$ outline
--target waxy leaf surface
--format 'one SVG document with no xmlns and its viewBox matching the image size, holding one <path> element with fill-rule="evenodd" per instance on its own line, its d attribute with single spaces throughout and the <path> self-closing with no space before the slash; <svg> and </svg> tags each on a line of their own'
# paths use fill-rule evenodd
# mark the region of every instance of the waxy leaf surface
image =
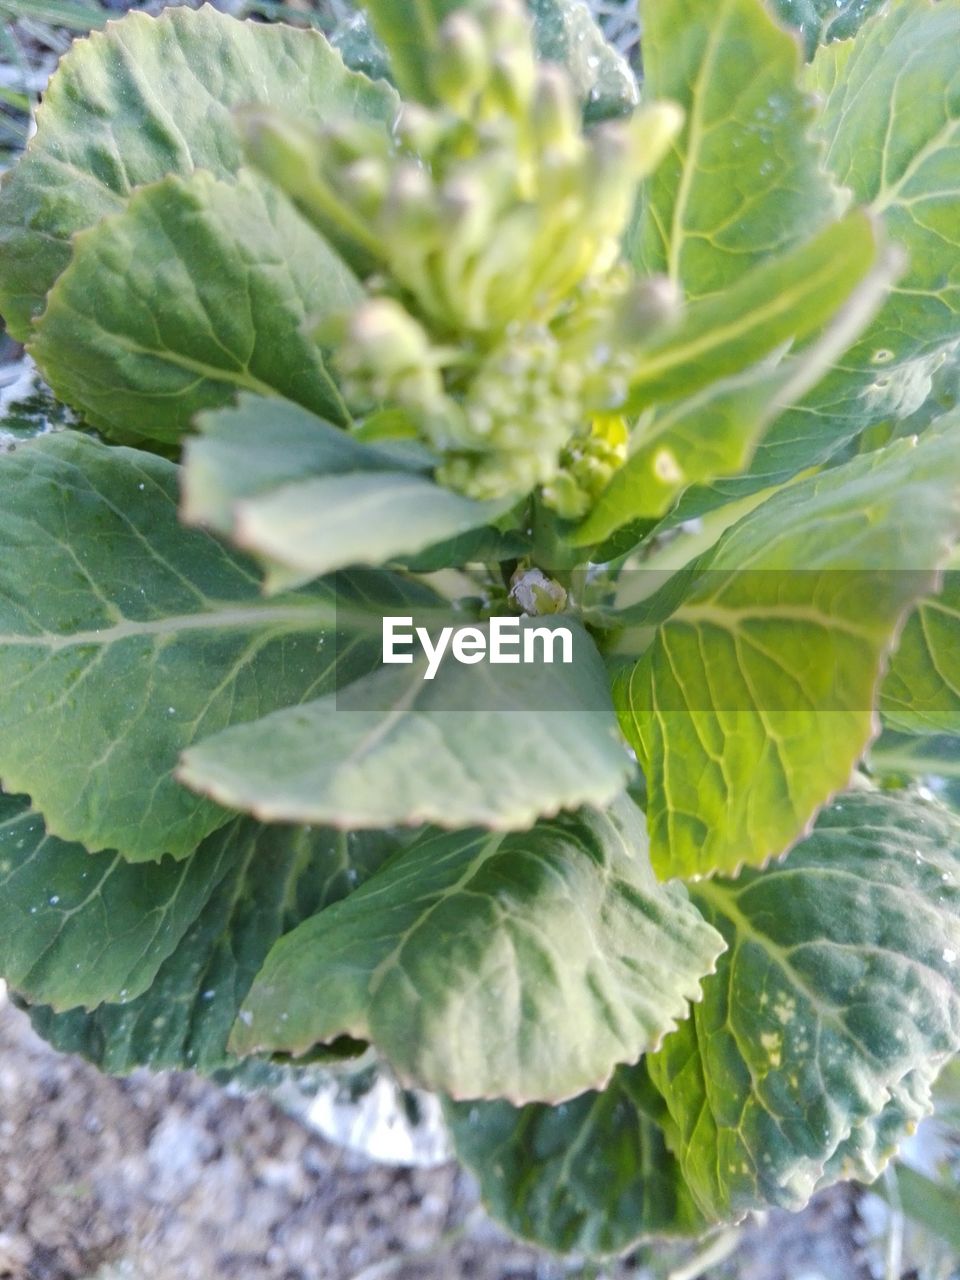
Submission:
<svg viewBox="0 0 960 1280">
<path fill-rule="evenodd" d="M 346 69 L 340 56 L 318 32 L 236 20 L 207 5 L 198 11 L 172 6 L 157 19 L 135 12 L 71 47 L 44 95 L 36 134 L 21 162 L 5 176 L 0 201 L 0 309 L 13 335 L 26 340 L 32 319 L 43 310 L 45 296 L 70 259 L 73 234 L 122 209 L 134 189 L 174 173 L 184 177 L 201 168 L 223 178 L 235 174 L 242 164 L 242 149 L 230 114 L 238 106 L 256 103 L 294 112 L 301 120 L 323 122 L 345 113 L 388 128 L 396 114 L 397 98 L 391 87 Z"/>
<path fill-rule="evenodd" d="M 663 1101 L 651 1086 L 643 1064 L 619 1068 L 603 1092 L 591 1091 L 557 1107 L 534 1103 L 518 1109 L 505 1102 L 446 1103 L 445 1113 L 458 1157 L 477 1178 L 486 1209 L 511 1232 L 552 1250 L 598 1256 L 621 1253 L 648 1236 L 698 1235 L 705 1225 L 682 1179 L 677 1160 L 667 1148 L 662 1130 L 653 1117 L 663 1111 Z"/>
<path fill-rule="evenodd" d="M 178 777 L 228 806 L 249 811 L 263 819 L 329 823 L 353 829 L 433 822 L 448 828 L 478 824 L 499 829 L 523 829 L 541 815 L 587 803 L 602 805 L 620 793 L 633 769 L 618 734 L 604 669 L 591 638 L 570 618 L 558 622 L 572 634 L 572 664 L 561 663 L 560 639 L 555 640 L 558 661 L 511 665 L 460 665 L 449 650 L 433 680 L 425 680 L 426 658 L 416 656 L 409 666 L 386 667 L 340 691 L 208 739 L 185 752 Z M 538 627 L 552 629 L 553 619 L 522 619 L 521 636 Z"/>
<path fill-rule="evenodd" d="M 234 182 L 224 182 L 201 172 L 186 179 L 170 177 L 134 193 L 124 209 L 77 236 L 72 259 L 51 292 L 29 348 L 58 395 L 116 438 L 176 443 L 189 430 L 196 412 L 232 402 L 239 389 L 284 396 L 343 424 L 350 418 L 318 345 L 303 331 L 308 321 L 351 307 L 360 296 L 360 286 L 347 267 L 276 189 L 244 172 Z"/>
<path fill-rule="evenodd" d="M 65 432 L 37 438 L 0 457 L 0 640 L 0 777 L 7 792 L 29 794 L 54 834 L 96 850 L 115 849 L 134 860 L 189 854 L 204 836 L 228 819 L 223 810 L 179 786 L 172 774 L 179 752 L 195 740 L 229 725 L 310 698 L 332 687 L 336 656 L 335 599 L 330 587 L 264 602 L 255 568 L 203 532 L 187 530 L 177 520 L 178 468 L 154 455 L 101 445 L 85 436 Z M 339 657 L 348 663 L 356 647 L 344 643 Z"/>
<path fill-rule="evenodd" d="M 922 600 L 907 622 L 881 689 L 880 708 L 886 722 L 897 730 L 919 733 L 960 733 L 960 572 L 954 570 L 945 574 L 942 589 L 935 595 Z"/>
<path fill-rule="evenodd" d="M 782 863 L 732 881 L 718 880 L 696 886 L 692 897 L 729 942 L 715 975 L 704 982 L 704 1001 L 648 1062 L 653 1080 L 666 1099 L 671 1118 L 667 1135 L 700 1210 L 710 1219 L 724 1219 L 770 1204 L 799 1208 L 819 1185 L 844 1177 L 872 1181 L 908 1130 L 930 1107 L 929 1089 L 942 1065 L 960 1046 L 960 821 L 942 807 L 887 793 L 849 792 L 823 812 L 814 833 Z"/>
<path fill-rule="evenodd" d="M 736 524 L 694 570 L 691 580 L 670 585 L 666 618 L 638 663 L 620 679 L 614 694 L 624 731 L 646 772 L 653 863 L 662 875 L 695 876 L 760 864 L 790 847 L 831 794 L 844 787 L 875 731 L 874 706 L 877 688 L 900 621 L 915 601 L 936 587 L 937 573 L 960 530 L 960 468 L 955 437 L 950 433 L 895 445 L 784 489 Z"/>
<path fill-rule="evenodd" d="M 310 477 L 405 469 L 415 473 L 427 465 L 416 455 L 403 455 L 398 449 L 382 448 L 361 442 L 351 434 L 330 424 L 295 403 L 243 392 L 236 405 L 201 414 L 196 423 L 199 433 L 186 440 L 182 478 L 182 514 L 187 523 L 203 525 L 231 538 L 236 532 L 237 504 L 270 494 L 275 489 Z"/>
<path fill-rule="evenodd" d="M 138 996 L 149 986 L 165 959 L 176 949 L 204 903 L 223 878 L 237 852 L 239 822 L 232 822 L 208 838 L 189 860 L 166 859 L 148 866 L 132 866 L 114 851 L 91 854 L 81 845 L 60 840 L 47 834 L 42 816 L 32 809 L 28 798 L 0 795 L 0 974 L 20 995 L 64 1009 Z"/>
<path fill-rule="evenodd" d="M 819 43 L 848 39 L 855 35 L 861 25 L 882 7 L 884 0 L 772 0 L 775 12 L 785 21 L 797 29 L 803 40 L 808 56 L 812 56 Z"/>
<path fill-rule="evenodd" d="M 268 562 L 267 586 L 274 591 L 353 565 L 373 566 L 417 553 L 478 528 L 503 513 L 503 504 L 476 502 L 409 471 L 367 471 L 327 476 L 283 486 L 265 496 L 241 502 L 236 509 L 236 544 Z"/>
<path fill-rule="evenodd" d="M 153 982 L 137 999 L 133 987 L 89 1013 L 77 1008 L 61 1014 L 42 1004 L 29 1010 L 36 1029 L 62 1052 L 81 1053 L 109 1073 L 123 1074 L 145 1065 L 154 1070 L 192 1069 L 207 1072 L 236 1067 L 238 1061 L 227 1052 L 228 1035 L 253 980 L 275 940 L 317 911 L 350 893 L 399 846 L 387 833 L 349 833 L 258 824 L 240 819 L 210 838 L 207 844 L 223 849 L 219 881 L 189 898 L 190 924 L 170 955 L 152 955 Z M 142 944 L 156 905 L 144 896 L 141 919 L 130 928 Z M 176 868 L 191 868 L 204 853 L 205 845 L 196 856 Z M 108 855 L 85 855 L 93 866 Z M 143 880 L 146 868 L 129 868 Z"/>
<path fill-rule="evenodd" d="M 650 0 L 642 6 L 644 87 L 649 100 L 671 99 L 686 110 L 686 125 L 671 153 L 648 182 L 633 253 L 643 271 L 667 273 L 693 299 L 723 289 L 759 261 L 778 255 L 809 236 L 838 209 L 836 194 L 822 167 L 820 147 L 807 137 L 814 115 L 813 102 L 798 87 L 801 56 L 796 39 L 778 25 L 762 0 Z"/>
<path fill-rule="evenodd" d="M 690 905 L 683 887 L 659 885 L 649 865 L 641 812 L 626 797 L 604 814 L 590 809 L 543 821 L 529 831 L 505 836 L 477 830 L 425 834 L 349 898 L 306 922 L 276 945 L 248 997 L 231 1041 L 235 1052 L 281 1050 L 298 1054 L 343 1035 L 372 1040 L 402 1078 L 460 1097 L 506 1097 L 515 1102 L 564 1099 L 606 1082 L 617 1063 L 634 1062 L 686 1013 L 722 943 Z"/>
<path fill-rule="evenodd" d="M 928 397 L 945 348 L 960 338 L 960 81 L 955 53 L 960 39 L 959 0 L 896 0 L 881 17 L 864 25 L 854 40 L 821 48 L 809 72 L 809 84 L 826 99 L 817 130 L 826 147 L 825 159 L 837 182 L 851 191 L 855 201 L 879 216 L 891 241 L 905 252 L 905 269 L 872 324 L 821 385 L 775 424 L 759 449 L 752 469 L 754 486 L 784 477 L 827 458 L 871 424 L 908 418 Z"/>
</svg>

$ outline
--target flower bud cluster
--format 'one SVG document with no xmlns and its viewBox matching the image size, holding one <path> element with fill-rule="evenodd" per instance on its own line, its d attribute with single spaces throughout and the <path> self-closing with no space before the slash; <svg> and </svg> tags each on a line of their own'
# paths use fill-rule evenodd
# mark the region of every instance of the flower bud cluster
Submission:
<svg viewBox="0 0 960 1280">
<path fill-rule="evenodd" d="M 593 419 L 589 433 L 575 435 L 568 442 L 560 455 L 560 467 L 555 476 L 543 487 L 544 502 L 566 520 L 580 518 L 588 512 L 627 457 L 628 447 L 628 430 L 626 420 L 620 416 L 610 415 Z"/>
<path fill-rule="evenodd" d="M 276 118 L 247 121 L 247 151 L 343 249 L 374 295 L 346 320 L 337 349 L 337 366 L 348 401 L 360 410 L 383 402 L 403 406 L 442 455 L 440 481 L 475 497 L 522 496 L 538 485 L 570 511 L 597 487 L 593 479 L 615 456 L 601 457 L 588 427 L 592 415 L 616 409 L 626 398 L 631 354 L 662 319 L 665 307 L 632 281 L 620 262 L 622 236 L 633 209 L 638 183 L 658 163 L 680 123 L 679 108 L 662 103 L 587 131 L 571 80 L 561 68 L 536 61 L 529 19 L 521 0 L 480 0 L 453 11 L 440 26 L 430 72 L 432 101 L 403 103 L 391 138 L 358 121 L 336 123 L 318 133 Z M 557 472 L 572 468 L 578 478 L 560 482 Z"/>
</svg>

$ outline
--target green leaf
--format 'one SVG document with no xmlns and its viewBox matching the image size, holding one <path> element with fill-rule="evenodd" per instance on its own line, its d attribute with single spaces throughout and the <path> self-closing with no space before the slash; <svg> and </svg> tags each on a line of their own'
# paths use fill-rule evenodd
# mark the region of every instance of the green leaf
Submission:
<svg viewBox="0 0 960 1280">
<path fill-rule="evenodd" d="M 197 411 L 230 403 L 239 390 L 284 396 L 344 424 L 350 417 L 318 345 L 303 331 L 307 321 L 351 307 L 361 295 L 360 285 L 344 263 L 275 188 L 245 173 L 229 184 L 200 171 L 186 180 L 174 176 L 134 192 L 123 211 L 76 235 L 73 258 L 52 289 L 29 348 L 57 395 L 84 412 L 87 421 L 116 437 L 176 442 L 187 432 Z"/>
<path fill-rule="evenodd" d="M 674 400 L 708 386 L 718 379 L 744 370 L 786 343 L 799 342 L 818 332 L 876 265 L 879 250 L 876 228 L 862 211 L 857 211 L 797 247 L 769 261 L 760 262 L 723 291 L 692 303 L 675 329 L 659 344 L 645 350 L 631 381 L 630 409 L 635 410 L 665 400 Z"/>
<path fill-rule="evenodd" d="M 13 21 L 23 18 L 84 32 L 100 27 L 107 21 L 108 15 L 98 4 L 88 4 L 81 0 L 4 0 L 0 5 L 0 13 Z"/>
<path fill-rule="evenodd" d="M 401 558 L 418 573 L 475 560 L 500 560 L 523 552 L 524 540 L 482 526 L 502 506 L 473 503 L 435 485 L 421 474 L 433 461 L 423 450 L 404 441 L 371 446 L 291 403 L 243 393 L 237 406 L 200 415 L 198 424 L 201 434 L 188 440 L 185 451 L 182 516 L 189 523 L 205 525 L 259 554 L 270 565 L 270 585 L 300 581 L 316 575 L 318 564 L 333 570 L 347 564 Z M 383 513 L 376 521 L 369 515 L 373 504 Z M 369 488 L 356 482 L 369 479 Z M 408 509 L 411 496 L 418 500 Z"/>
<path fill-rule="evenodd" d="M 956 177 L 960 163 L 960 93 L 954 52 L 960 39 L 960 4 L 955 0 L 896 0 L 882 18 L 866 24 L 853 41 L 821 48 L 810 70 L 810 84 L 826 98 L 818 129 L 827 147 L 826 160 L 838 182 L 881 219 L 889 238 L 904 249 L 908 266 L 872 324 L 831 375 L 797 409 L 779 419 L 759 452 L 753 469 L 759 483 L 769 483 L 827 458 L 872 424 L 908 416 L 921 405 L 946 346 L 960 338 L 960 193 Z"/>
<path fill-rule="evenodd" d="M 960 733 L 960 571 L 946 573 L 941 593 L 923 599 L 907 623 L 881 689 L 880 708 L 886 723 L 899 730 L 917 733 Z"/>
<path fill-rule="evenodd" d="M 13 336 L 28 338 L 31 318 L 42 311 L 46 294 L 69 261 L 73 234 L 122 209 L 134 188 L 175 173 L 185 177 L 202 168 L 221 178 L 235 174 L 244 161 L 230 113 L 237 106 L 255 103 L 295 112 L 300 120 L 321 122 L 346 112 L 389 128 L 396 114 L 397 98 L 389 86 L 345 69 L 340 56 L 318 32 L 235 20 L 206 5 L 198 11 L 172 6 L 156 19 L 134 12 L 86 40 L 74 42 L 48 87 L 37 120 L 37 132 L 23 160 L 5 177 L 0 200 L 0 309 Z"/>
<path fill-rule="evenodd" d="M 880 677 L 900 620 L 915 600 L 934 588 L 937 569 L 960 530 L 960 470 L 955 435 L 899 443 L 782 490 L 730 529 L 694 572 L 680 602 L 676 583 L 668 587 L 667 617 L 639 662 L 619 680 L 615 693 L 621 724 L 647 776 L 653 863 L 661 874 L 690 876 L 760 864 L 789 847 L 828 798 L 845 785 L 875 730 L 873 706 Z"/>
<path fill-rule="evenodd" d="M 820 148 L 805 136 L 814 116 L 812 104 L 797 86 L 801 62 L 796 40 L 776 24 L 762 0 L 651 0 L 643 6 L 645 94 L 650 100 L 671 99 L 684 107 L 687 123 L 673 150 L 648 183 L 634 246 L 634 259 L 643 271 L 667 273 L 692 298 L 714 293 L 736 280 L 759 261 L 780 254 L 807 237 L 838 210 L 837 197 L 821 166 Z"/>
<path fill-rule="evenodd" d="M 368 0 L 365 7 L 379 36 L 387 47 L 391 70 L 404 96 L 430 102 L 434 100 L 430 79 L 431 62 L 438 57 L 438 32 L 443 19 L 457 8 L 468 7 L 464 0 L 414 0 L 413 5 L 406 0 Z"/>
<path fill-rule="evenodd" d="M 28 798 L 0 795 L 0 975 L 22 995 L 66 1009 L 137 996 L 149 986 L 164 960 L 177 948 L 202 905 L 223 878 L 237 852 L 237 822 L 210 836 L 190 859 L 178 862 L 168 858 L 150 866 L 134 867 L 114 852 L 89 854 L 83 846 L 58 840 L 46 832 L 42 816 L 32 809 Z"/>
<path fill-rule="evenodd" d="M 648 1062 L 654 1082 L 665 1096 L 672 1121 L 666 1132 L 696 1201 L 707 1218 L 728 1218 L 771 1203 L 796 1209 L 826 1180 L 876 1177 L 897 1142 L 930 1106 L 930 1087 L 943 1063 L 960 1048 L 960 993 L 956 984 L 960 953 L 960 822 L 946 810 L 896 795 L 851 791 L 823 812 L 814 832 L 785 862 L 731 881 L 704 882 L 693 891 L 693 898 L 730 944 L 714 976 L 704 983 L 704 1001 Z"/>
<path fill-rule="evenodd" d="M 803 40 L 808 58 L 812 57 L 818 44 L 851 38 L 865 21 L 881 8 L 884 0 L 773 0 L 773 6 L 779 17 L 797 29 Z"/>
<path fill-rule="evenodd" d="M 895 1170 L 895 1181 L 898 1209 L 935 1236 L 944 1241 L 954 1253 L 960 1250 L 960 1194 L 948 1175 L 939 1180 L 933 1179 L 906 1164 L 898 1164 Z M 886 1199 L 890 1198 L 889 1193 L 882 1183 L 871 1189 Z"/>
<path fill-rule="evenodd" d="M 960 736 L 950 735 L 901 733 L 887 728 L 871 746 L 869 758 L 870 769 L 879 774 L 904 774 L 947 781 L 960 780 Z"/>
<path fill-rule="evenodd" d="M 527 0 L 534 23 L 538 55 L 541 59 L 564 66 L 585 105 L 587 119 L 596 120 L 624 114 L 633 109 L 640 99 L 637 80 L 627 61 L 606 40 L 585 0 Z"/>
<path fill-rule="evenodd" d="M 630 457 L 609 483 L 575 536 L 578 542 L 589 544 L 607 539 L 619 526 L 637 519 L 662 516 L 683 487 L 743 470 L 764 430 L 776 416 L 800 397 L 846 349 L 877 307 L 891 280 L 894 266 L 888 254 L 878 252 L 873 223 L 856 213 L 783 258 L 760 265 L 731 288 L 691 307 L 680 331 L 661 349 L 658 375 L 656 351 L 644 363 L 640 396 L 683 396 L 654 413 L 651 421 L 636 428 Z M 780 361 L 741 366 L 768 354 L 787 338 L 799 339 L 819 329 L 816 339 L 798 353 Z"/>
<path fill-rule="evenodd" d="M 458 1156 L 478 1181 L 486 1210 L 513 1234 L 555 1251 L 598 1257 L 621 1253 L 649 1236 L 698 1235 L 705 1225 L 683 1182 L 676 1159 L 667 1148 L 662 1130 L 651 1116 L 663 1109 L 662 1099 L 652 1090 L 643 1062 L 635 1067 L 619 1068 L 603 1092 L 588 1092 L 559 1107 L 533 1103 L 518 1109 L 505 1102 L 445 1104 L 445 1114 Z"/>
<path fill-rule="evenodd" d="M 539 816 L 585 803 L 603 805 L 620 793 L 632 769 L 619 737 L 603 665 L 590 637 L 571 618 L 520 619 L 520 645 L 538 628 L 550 633 L 558 626 L 569 629 L 573 662 L 461 665 L 449 649 L 434 679 L 426 679 L 427 659 L 408 651 L 412 665 L 383 668 L 338 692 L 211 737 L 185 752 L 178 775 L 188 786 L 267 821 L 318 822 L 359 829 L 430 821 L 449 828 L 477 824 L 503 830 L 526 828 Z M 553 637 L 558 655 L 563 637 Z"/>
<path fill-rule="evenodd" d="M 866 762 L 867 768 L 882 787 L 903 787 L 917 784 L 956 812 L 960 813 L 960 736 L 945 734 L 914 734 L 885 729 L 871 746 Z"/>
<path fill-rule="evenodd" d="M 145 1065 L 154 1070 L 193 1069 L 209 1073 L 238 1065 L 226 1047 L 231 1027 L 254 978 L 275 940 L 320 909 L 342 898 L 375 871 L 399 843 L 386 833 L 344 834 L 325 829 L 305 830 L 279 826 L 266 827 L 241 819 L 207 841 L 222 843 L 230 857 L 223 860 L 226 873 L 206 894 L 195 894 L 189 903 L 193 918 L 172 954 L 153 956 L 156 975 L 148 990 L 134 1000 L 132 987 L 123 1003 L 105 1003 L 89 1014 L 79 1009 L 59 1014 L 44 1005 L 29 1010 L 35 1029 L 62 1052 L 80 1053 L 111 1074 L 123 1074 Z M 181 874 L 202 855 L 203 849 L 192 860 L 174 865 Z M 129 868 L 142 882 L 150 869 Z M 143 924 L 136 936 L 143 940 Z M 143 902 L 151 903 L 142 888 Z"/>
<path fill-rule="evenodd" d="M 343 475 L 352 473 L 395 471 L 404 467 L 415 473 L 425 465 L 417 456 L 399 449 L 365 444 L 293 403 L 243 392 L 236 405 L 201 414 L 194 425 L 200 433 L 185 442 L 182 482 L 182 516 L 188 523 L 206 526 L 230 538 L 236 534 L 237 504 L 264 496 L 306 477 Z"/>
<path fill-rule="evenodd" d="M 280 488 L 261 498 L 243 502 L 237 506 L 236 544 L 266 560 L 270 566 L 266 578 L 268 590 L 284 589 L 351 565 L 372 565 L 414 554 L 475 529 L 504 512 L 503 503 L 479 503 L 440 486 L 425 477 L 397 471 L 375 473 L 368 471 L 304 481 Z"/>
<path fill-rule="evenodd" d="M 228 817 L 221 809 L 179 787 L 171 774 L 181 749 L 211 732 L 306 699 L 332 686 L 338 653 L 333 630 L 336 600 L 330 587 L 266 603 L 254 568 L 202 532 L 184 530 L 177 520 L 177 467 L 153 455 L 103 445 L 83 435 L 64 433 L 39 437 L 0 457 L 0 731 L 0 773 L 7 791 L 29 793 L 54 834 L 96 850 L 117 849 L 134 860 L 186 854 Z M 360 655 L 346 645 L 338 660 L 356 662 Z"/>
<path fill-rule="evenodd" d="M 459 1098 L 505 1097 L 514 1101 L 561 1100 L 606 1082 L 617 1063 L 634 1062 L 683 1016 L 716 958 L 720 940 L 691 907 L 681 886 L 660 886 L 649 867 L 641 813 L 624 798 L 606 814 L 589 809 L 540 823 L 529 832 L 505 835 L 480 831 L 428 832 L 349 898 L 306 922 L 274 947 L 245 1004 L 231 1041 L 235 1053 L 280 1049 L 298 1055 L 342 1035 L 372 1040 L 401 1077 Z"/>
</svg>

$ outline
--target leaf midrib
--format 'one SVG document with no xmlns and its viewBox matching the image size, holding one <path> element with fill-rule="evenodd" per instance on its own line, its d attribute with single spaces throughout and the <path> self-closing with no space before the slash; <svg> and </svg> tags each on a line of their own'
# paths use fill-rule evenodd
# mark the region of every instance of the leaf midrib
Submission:
<svg viewBox="0 0 960 1280">
<path fill-rule="evenodd" d="M 107 646 L 127 639 L 173 635 L 187 631 L 259 629 L 270 626 L 295 630 L 315 628 L 322 631 L 336 624 L 336 606 L 306 605 L 295 605 L 252 607 L 229 607 L 215 611 L 167 616 L 143 621 L 126 619 L 110 626 L 65 634 L 42 632 L 32 635 L 0 634 L 0 647 L 41 647 L 56 651 L 84 645 Z"/>
</svg>

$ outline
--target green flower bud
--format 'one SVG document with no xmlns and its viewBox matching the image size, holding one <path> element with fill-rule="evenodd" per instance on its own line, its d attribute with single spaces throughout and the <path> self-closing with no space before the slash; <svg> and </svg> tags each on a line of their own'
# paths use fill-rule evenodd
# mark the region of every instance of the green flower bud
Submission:
<svg viewBox="0 0 960 1280">
<path fill-rule="evenodd" d="M 545 505 L 563 519 L 576 521 L 586 515 L 590 508 L 590 494 L 580 487 L 576 479 L 568 472 L 560 472 L 543 487 L 542 495 Z"/>
<path fill-rule="evenodd" d="M 549 64 L 538 67 L 532 102 L 531 121 L 539 148 L 556 164 L 559 156 L 580 155 L 581 135 L 579 113 L 569 77 L 558 67 Z"/>
<path fill-rule="evenodd" d="M 628 428 L 624 419 L 616 415 L 604 415 L 593 419 L 589 433 L 576 435 L 569 442 L 561 455 L 560 470 L 543 489 L 544 503 L 564 519 L 580 519 L 589 511 L 627 457 L 628 443 Z"/>
<path fill-rule="evenodd" d="M 492 49 L 499 50 L 517 46 L 531 47 L 531 28 L 525 7 L 519 0 L 489 0 L 483 15 L 485 33 Z"/>
<path fill-rule="evenodd" d="M 488 95 L 485 102 L 485 108 L 488 113 L 492 110 L 503 110 L 527 124 L 526 116 L 530 106 L 536 79 L 536 65 L 530 49 L 519 46 L 500 50 L 492 58 Z"/>
<path fill-rule="evenodd" d="M 679 314 L 682 299 L 677 285 L 666 276 L 656 276 L 635 283 L 624 295 L 616 308 L 613 324 L 613 334 L 622 344 L 635 345 L 645 342 L 657 331 L 675 321 Z"/>
<path fill-rule="evenodd" d="M 434 185 L 426 171 L 413 161 L 403 161 L 395 167 L 392 174 L 385 204 L 386 228 L 387 235 L 420 236 L 436 227 L 437 209 Z"/>
<path fill-rule="evenodd" d="M 348 118 L 342 118 L 325 125 L 318 135 L 323 164 L 330 167 L 347 165 L 356 160 L 376 157 L 387 159 L 389 155 L 389 141 L 382 131 L 359 120 Z"/>
<path fill-rule="evenodd" d="M 404 103 L 395 124 L 394 132 L 398 144 L 402 150 L 428 160 L 443 140 L 449 129 L 449 123 L 439 114 L 417 103 Z"/>
<path fill-rule="evenodd" d="M 384 374 L 402 371 L 429 361 L 431 350 L 430 340 L 425 330 L 398 302 L 388 298 L 374 298 L 360 305 L 349 318 L 343 351 L 343 360 L 346 368 L 370 368 Z"/>
<path fill-rule="evenodd" d="M 439 195 L 439 211 L 448 253 L 460 263 L 486 243 L 494 225 L 495 205 L 487 187 L 468 173 L 461 173 L 443 183 Z"/>
<path fill-rule="evenodd" d="M 486 84 L 489 76 L 489 50 L 484 31 L 477 20 L 469 13 L 457 9 L 444 20 L 439 29 L 435 61 L 430 73 L 431 85 L 437 99 L 455 109 L 465 109 Z"/>
<path fill-rule="evenodd" d="M 368 218 L 380 211 L 386 196 L 390 177 L 386 163 L 377 158 L 358 159 L 343 169 L 339 177 L 339 188 L 346 199 Z"/>
<path fill-rule="evenodd" d="M 358 405 L 387 402 L 433 414 L 439 413 L 447 402 L 440 370 L 444 352 L 433 347 L 423 327 L 398 303 L 388 298 L 374 298 L 362 304 L 347 319 L 344 338 L 335 355 L 335 364 L 342 379 L 344 392 L 349 402 Z"/>
</svg>

